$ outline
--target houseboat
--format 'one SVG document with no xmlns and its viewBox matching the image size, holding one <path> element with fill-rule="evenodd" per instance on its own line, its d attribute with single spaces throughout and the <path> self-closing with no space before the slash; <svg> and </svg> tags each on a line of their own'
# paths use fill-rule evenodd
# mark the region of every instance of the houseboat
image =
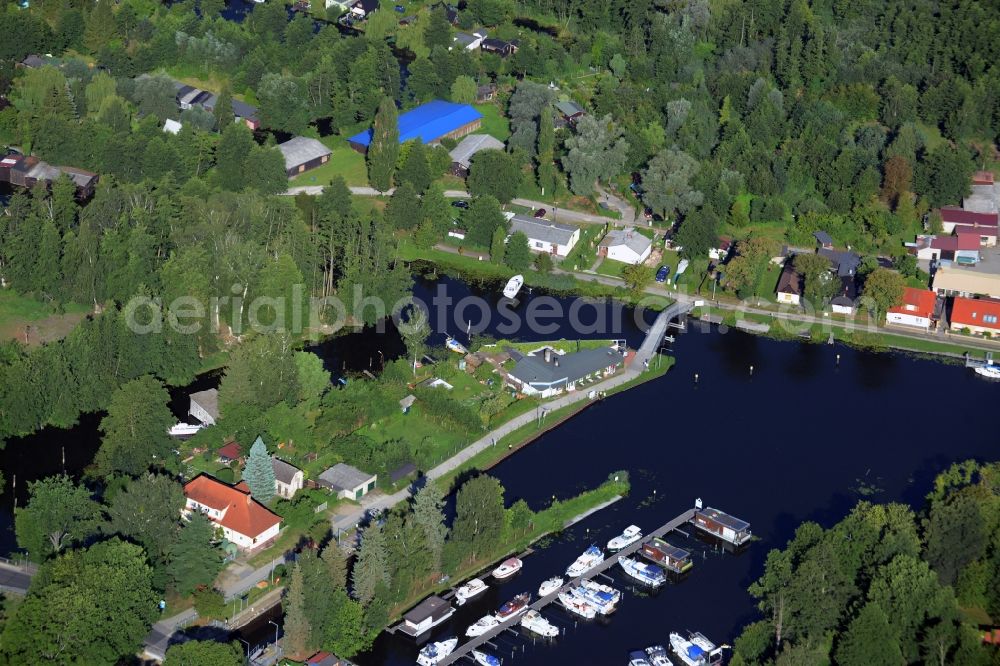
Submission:
<svg viewBox="0 0 1000 666">
<path fill-rule="evenodd" d="M 445 600 L 437 596 L 430 596 L 403 616 L 403 623 L 398 626 L 399 630 L 408 635 L 416 637 L 425 633 L 449 619 L 455 612 L 454 608 Z"/>
<path fill-rule="evenodd" d="M 566 575 L 570 578 L 575 578 L 585 573 L 605 560 L 604 555 L 600 548 L 592 545 L 585 550 L 566 570 Z"/>
<path fill-rule="evenodd" d="M 719 538 L 735 546 L 740 546 L 748 542 L 752 536 L 749 523 L 734 517 L 726 513 L 710 507 L 702 509 L 700 500 L 698 499 L 694 516 L 691 522 L 699 529 L 705 533 Z"/>
<path fill-rule="evenodd" d="M 532 609 L 525 614 L 521 621 L 521 625 L 530 631 L 546 638 L 551 638 L 559 635 L 559 629 L 537 611 Z"/>
<path fill-rule="evenodd" d="M 674 546 L 659 538 L 653 538 L 652 540 L 644 544 L 640 552 L 642 556 L 661 567 L 678 574 L 684 573 L 694 566 L 689 551 Z"/>
<path fill-rule="evenodd" d="M 642 529 L 635 525 L 630 525 L 619 535 L 609 540 L 607 547 L 608 551 L 613 553 L 626 548 L 642 538 Z"/>
<path fill-rule="evenodd" d="M 421 666 L 435 666 L 451 654 L 457 646 L 458 641 L 456 637 L 445 640 L 428 644 L 421 649 L 417 658 L 417 663 Z"/>
<path fill-rule="evenodd" d="M 460 606 L 470 599 L 484 592 L 488 587 L 480 578 L 473 578 L 463 585 L 456 588 L 455 595 L 455 603 Z"/>
<path fill-rule="evenodd" d="M 687 638 L 676 632 L 671 632 L 669 636 L 670 645 L 677 657 L 688 666 L 712 666 L 722 663 L 722 648 L 717 646 L 700 633 L 696 632 L 690 632 Z"/>
</svg>

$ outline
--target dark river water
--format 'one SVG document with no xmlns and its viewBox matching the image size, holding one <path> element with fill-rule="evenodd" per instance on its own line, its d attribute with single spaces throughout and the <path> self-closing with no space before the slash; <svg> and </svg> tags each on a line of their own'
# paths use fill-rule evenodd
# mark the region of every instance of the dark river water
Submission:
<svg viewBox="0 0 1000 666">
<path fill-rule="evenodd" d="M 784 544 L 803 520 L 834 524 L 864 495 L 875 501 L 902 501 L 919 508 L 935 474 L 952 462 L 969 458 L 996 459 L 1000 453 L 992 437 L 960 436 L 954 420 L 925 414 L 931 397 L 947 394 L 963 415 L 991 413 L 1000 390 L 961 367 L 895 353 L 868 353 L 846 347 L 779 341 L 694 325 L 671 346 L 677 364 L 667 375 L 593 405 L 489 471 L 503 482 L 508 503 L 523 497 L 535 510 L 599 484 L 614 470 L 629 470 L 633 492 L 626 498 L 539 544 L 518 576 L 463 607 L 449 622 L 434 630 L 433 639 L 463 634 L 466 626 L 521 590 L 536 592 L 540 581 L 559 573 L 590 543 L 603 544 L 632 522 L 650 531 L 693 505 L 695 498 L 749 521 L 758 540 L 739 556 L 720 552 L 697 539 L 674 535 L 669 540 L 694 552 L 695 568 L 686 579 L 651 596 L 635 592 L 619 572 L 612 573 L 616 585 L 628 589 L 618 612 L 606 622 L 576 622 L 554 606 L 544 612 L 566 632 L 552 643 L 511 636 L 500 639 L 497 654 L 519 664 L 621 664 L 628 650 L 666 641 L 670 630 L 699 630 L 719 643 L 732 641 L 743 624 L 757 617 L 746 588 L 761 573 L 767 550 Z M 495 284 L 481 291 L 445 278 L 438 283 L 418 281 L 414 294 L 430 305 L 440 283 L 454 302 L 430 313 L 437 344 L 449 333 L 465 343 L 469 323 L 475 335 L 535 340 L 561 338 L 623 338 L 636 347 L 644 335 L 629 311 L 608 302 L 585 307 L 577 314 L 584 325 L 606 320 L 612 328 L 577 334 L 560 319 L 555 331 L 507 333 L 496 309 Z M 10 549 L 11 476 L 16 472 L 21 503 L 25 481 L 62 471 L 62 445 L 66 445 L 66 471 L 78 472 L 92 457 L 99 440 L 93 414 L 69 431 L 50 429 L 8 444 L 0 458 L 9 485 L 3 496 L 3 547 Z M 331 372 L 359 381 L 357 373 L 403 353 L 400 337 L 391 326 L 381 335 L 373 330 L 337 337 L 314 348 Z M 362 665 L 412 664 L 418 647 L 410 640 L 383 635 L 370 653 L 357 658 Z M 215 384 L 217 377 L 209 376 L 173 393 L 175 412 L 186 411 L 186 392 Z M 263 621 L 243 633 L 253 644 L 273 640 L 274 627 Z M 456 317 L 462 298 L 472 293 L 486 295 L 490 307 L 468 306 Z M 525 293 L 513 314 L 523 316 L 542 301 Z"/>
</svg>

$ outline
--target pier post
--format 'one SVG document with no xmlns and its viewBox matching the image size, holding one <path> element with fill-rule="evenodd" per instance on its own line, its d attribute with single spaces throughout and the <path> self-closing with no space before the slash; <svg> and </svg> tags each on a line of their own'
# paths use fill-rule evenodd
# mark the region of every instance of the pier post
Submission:
<svg viewBox="0 0 1000 666">
<path fill-rule="evenodd" d="M 752 376 L 754 371 L 754 366 L 750 364 L 749 369 L 750 376 Z"/>
</svg>

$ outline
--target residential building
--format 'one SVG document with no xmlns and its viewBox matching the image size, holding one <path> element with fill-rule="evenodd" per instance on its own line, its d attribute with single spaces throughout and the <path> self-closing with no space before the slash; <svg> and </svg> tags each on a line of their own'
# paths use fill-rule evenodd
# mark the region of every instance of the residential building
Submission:
<svg viewBox="0 0 1000 666">
<path fill-rule="evenodd" d="M 348 662 L 342 661 L 335 654 L 323 651 L 314 654 L 307 659 L 304 666 L 348 666 Z"/>
<path fill-rule="evenodd" d="M 477 103 L 483 103 L 494 100 L 497 90 L 497 86 L 494 82 L 486 85 L 481 85 L 477 87 L 476 99 Z"/>
<path fill-rule="evenodd" d="M 941 296 L 959 296 L 963 297 L 986 296 L 994 298 L 1000 298 L 1000 274 L 977 269 L 954 267 L 941 267 L 935 272 L 932 286 L 934 291 Z"/>
<path fill-rule="evenodd" d="M 189 407 L 188 414 L 207 426 L 215 425 L 220 415 L 218 403 L 218 390 L 214 388 L 196 392 L 189 395 Z"/>
<path fill-rule="evenodd" d="M 166 119 L 164 122 L 163 131 L 170 134 L 176 135 L 180 132 L 182 128 L 182 124 L 178 121 L 170 119 Z"/>
<path fill-rule="evenodd" d="M 456 32 L 453 38 L 456 47 L 464 50 L 471 51 L 480 50 L 482 42 L 488 35 L 484 32 L 476 32 L 472 33 L 464 32 Z"/>
<path fill-rule="evenodd" d="M 358 19 L 365 19 L 379 8 L 379 0 L 358 0 L 352 4 L 350 10 L 351 15 Z"/>
<path fill-rule="evenodd" d="M 318 479 L 318 485 L 325 487 L 333 491 L 341 498 L 355 500 L 359 500 L 376 487 L 377 475 L 366 473 L 343 463 L 339 463 L 321 473 Z"/>
<path fill-rule="evenodd" d="M 567 256 L 579 240 L 580 236 L 580 229 L 574 226 L 552 222 L 544 219 L 531 218 L 515 214 L 510 221 L 510 234 L 521 232 L 527 236 L 529 248 L 534 252 L 547 253 L 562 257 Z"/>
<path fill-rule="evenodd" d="M 233 99 L 231 104 L 235 122 L 243 122 L 250 130 L 256 130 L 260 128 L 259 108 L 239 100 Z"/>
<path fill-rule="evenodd" d="M 998 226 L 998 216 L 997 212 L 985 213 L 972 211 L 953 206 L 945 206 L 940 209 L 943 230 L 949 234 L 955 231 L 956 226 L 964 226 L 969 227 L 973 230 L 983 228 L 993 236 L 995 244 L 996 231 Z"/>
<path fill-rule="evenodd" d="M 819 247 L 826 249 L 833 249 L 834 245 L 834 242 L 831 236 L 825 231 L 820 230 L 813 233 L 814 238 L 815 238 Z"/>
<path fill-rule="evenodd" d="M 886 324 L 897 325 L 926 330 L 930 328 L 936 303 L 936 296 L 934 292 L 929 290 L 906 287 L 904 291 L 903 300 L 901 304 L 888 310 L 886 316 Z"/>
<path fill-rule="evenodd" d="M 512 55 L 518 51 L 518 43 L 515 41 L 508 41 L 492 38 L 487 38 L 482 41 L 481 46 L 482 51 L 498 55 L 503 58 Z"/>
<path fill-rule="evenodd" d="M 953 262 L 960 265 L 975 266 L 980 260 L 981 237 L 975 232 L 967 231 L 965 227 L 958 226 L 956 235 L 946 236 L 933 236 L 921 235 L 917 236 L 915 242 L 905 244 L 919 261 L 926 261 L 950 267 Z"/>
<path fill-rule="evenodd" d="M 0 181 L 28 189 L 35 187 L 39 183 L 43 183 L 47 188 L 51 188 L 52 183 L 63 176 L 68 177 L 76 187 L 76 196 L 80 201 L 90 198 L 94 193 L 99 177 L 96 173 L 70 166 L 53 166 L 34 156 L 27 156 L 16 153 L 12 153 L 0 158 Z"/>
<path fill-rule="evenodd" d="M 853 315 L 855 311 L 855 306 L 858 295 L 856 283 L 856 279 L 854 275 L 834 277 L 833 279 L 839 280 L 840 286 L 838 293 L 831 298 L 830 304 L 832 312 L 836 314 Z"/>
<path fill-rule="evenodd" d="M 624 229 L 613 229 L 608 232 L 598 245 L 598 254 L 609 259 L 615 260 L 634 265 L 643 263 L 650 255 L 652 247 L 651 239 L 632 228 L 632 226 Z"/>
<path fill-rule="evenodd" d="M 708 250 L 708 255 L 711 260 L 725 262 L 728 258 L 734 247 L 734 243 L 730 237 L 725 236 L 720 238 L 717 246 Z"/>
<path fill-rule="evenodd" d="M 511 351 L 511 356 L 515 361 L 514 367 L 507 373 L 506 380 L 508 384 L 524 395 L 546 398 L 562 392 L 575 390 L 586 382 L 599 380 L 613 373 L 624 364 L 624 356 L 611 347 L 586 349 L 577 352 L 562 354 L 550 348 L 545 348 L 540 354 L 522 355 Z"/>
<path fill-rule="evenodd" d="M 564 121 L 571 124 L 575 122 L 586 113 L 582 106 L 571 100 L 566 100 L 555 103 L 555 107 Z"/>
<path fill-rule="evenodd" d="M 951 330 L 959 332 L 968 331 L 975 334 L 981 334 L 993 336 L 1000 334 L 1000 300 L 990 299 L 977 299 L 961 297 L 955 297 L 952 302 L 949 321 Z"/>
<path fill-rule="evenodd" d="M 187 516 L 198 510 L 220 527 L 225 538 L 243 550 L 255 551 L 270 545 L 279 533 L 281 518 L 252 498 L 249 488 L 243 483 L 232 486 L 202 473 L 183 486 L 186 502 L 182 515 Z"/>
<path fill-rule="evenodd" d="M 462 139 L 456 147 L 449 152 L 452 162 L 450 172 L 459 177 L 464 178 L 468 175 L 473 156 L 484 150 L 504 150 L 505 144 L 489 134 L 470 134 Z"/>
<path fill-rule="evenodd" d="M 785 262 L 778 281 L 776 292 L 776 296 L 779 303 L 798 306 L 801 302 L 801 298 L 804 291 L 804 277 L 796 271 L 790 260 Z"/>
<path fill-rule="evenodd" d="M 217 453 L 217 458 L 218 462 L 229 465 L 228 464 L 241 461 L 243 456 L 242 448 L 237 442 L 233 441 L 222 446 Z"/>
<path fill-rule="evenodd" d="M 277 149 L 282 153 L 284 159 L 286 174 L 291 177 L 317 167 L 328 162 L 332 151 L 321 142 L 316 139 L 306 137 L 296 136 L 283 143 L 277 145 Z"/>
<path fill-rule="evenodd" d="M 275 457 L 272 457 L 272 463 L 275 479 L 275 493 L 279 496 L 285 499 L 292 499 L 298 490 L 302 490 L 304 483 L 304 475 L 302 470 L 286 462 Z"/>
<path fill-rule="evenodd" d="M 826 258 L 832 263 L 837 275 L 841 277 L 854 276 L 861 262 L 861 257 L 857 254 L 849 250 L 836 250 L 822 247 L 817 250 L 817 254 Z"/>
<path fill-rule="evenodd" d="M 482 114 L 470 105 L 434 100 L 400 115 L 398 119 L 399 142 L 402 143 L 419 138 L 425 145 L 435 144 L 446 138 L 458 139 L 476 131 L 481 127 Z M 351 136 L 348 141 L 352 148 L 359 152 L 365 153 L 372 138 L 372 129 Z"/>
</svg>

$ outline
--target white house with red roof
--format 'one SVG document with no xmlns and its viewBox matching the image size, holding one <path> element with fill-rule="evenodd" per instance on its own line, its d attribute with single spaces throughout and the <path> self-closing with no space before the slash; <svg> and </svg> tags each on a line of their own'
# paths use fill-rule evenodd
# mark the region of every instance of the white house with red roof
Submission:
<svg viewBox="0 0 1000 666">
<path fill-rule="evenodd" d="M 1000 300 L 985 298 L 976 299 L 957 296 L 953 299 L 949 323 L 952 331 L 968 331 L 975 334 L 988 334 L 992 336 L 1000 335 Z"/>
<path fill-rule="evenodd" d="M 221 528 L 225 538 L 244 550 L 256 550 L 270 545 L 279 533 L 281 518 L 252 498 L 249 488 L 244 482 L 232 486 L 202 473 L 184 486 L 186 504 L 182 514 L 188 515 L 193 511 L 200 511 Z"/>
<path fill-rule="evenodd" d="M 888 310 L 886 317 L 886 323 L 896 325 L 911 327 L 926 330 L 930 328 L 936 302 L 936 295 L 933 291 L 908 287 L 904 289 L 903 302 L 899 305 Z"/>
<path fill-rule="evenodd" d="M 982 246 L 991 247 L 997 245 L 998 229 L 1000 222 L 1000 217 L 997 212 L 978 212 L 953 206 L 945 206 L 940 209 L 942 221 L 942 229 L 949 234 L 959 231 L 976 234 L 979 238 Z"/>
</svg>

